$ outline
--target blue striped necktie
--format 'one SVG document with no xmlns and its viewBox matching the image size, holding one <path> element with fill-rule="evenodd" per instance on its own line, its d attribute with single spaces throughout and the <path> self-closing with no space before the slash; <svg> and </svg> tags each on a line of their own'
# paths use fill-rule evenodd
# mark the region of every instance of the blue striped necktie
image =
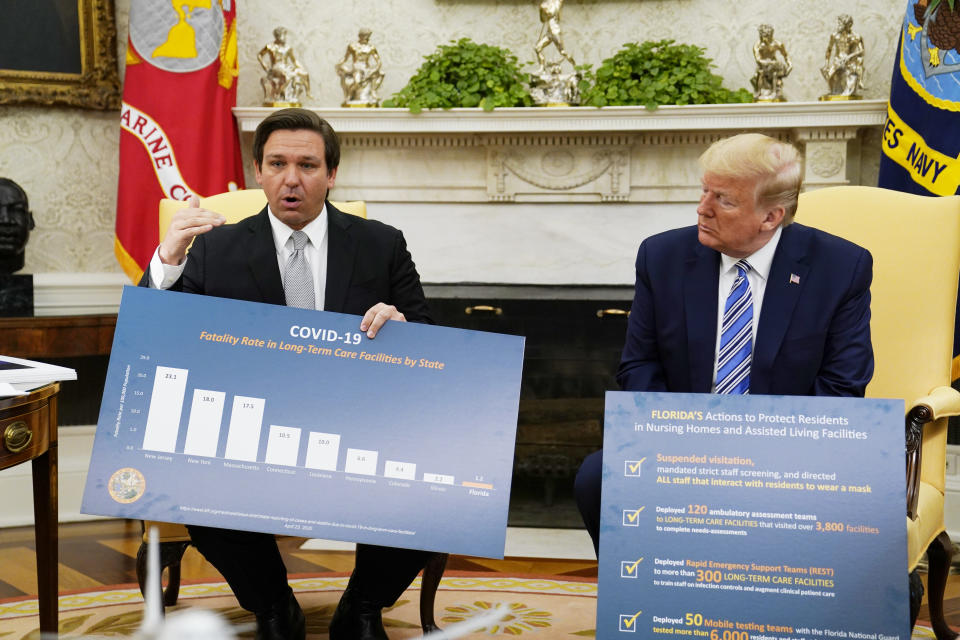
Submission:
<svg viewBox="0 0 960 640">
<path fill-rule="evenodd" d="M 725 304 L 722 322 L 716 384 L 716 394 L 748 394 L 750 383 L 750 369 L 752 357 L 753 326 L 753 309 L 752 294 L 747 274 L 751 266 L 743 259 L 736 263 L 738 275 Z"/>
</svg>

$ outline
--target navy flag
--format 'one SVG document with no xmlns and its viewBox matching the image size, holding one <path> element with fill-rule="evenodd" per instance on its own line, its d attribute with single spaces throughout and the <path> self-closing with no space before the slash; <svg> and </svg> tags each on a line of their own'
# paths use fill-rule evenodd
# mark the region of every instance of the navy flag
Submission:
<svg viewBox="0 0 960 640">
<path fill-rule="evenodd" d="M 878 186 L 923 195 L 944 196 L 957 194 L 960 186 L 960 64 L 960 0 L 908 0 L 893 70 L 887 120 L 884 128 Z M 955 333 L 953 375 L 954 381 L 960 376 L 960 326 Z"/>
</svg>

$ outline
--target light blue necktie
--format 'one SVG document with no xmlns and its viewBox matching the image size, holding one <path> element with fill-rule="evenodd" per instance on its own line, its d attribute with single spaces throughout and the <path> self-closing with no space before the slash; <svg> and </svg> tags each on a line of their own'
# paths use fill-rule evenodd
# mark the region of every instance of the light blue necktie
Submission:
<svg viewBox="0 0 960 640">
<path fill-rule="evenodd" d="M 716 394 L 748 394 L 750 385 L 750 369 L 752 357 L 753 323 L 753 313 L 752 294 L 747 274 L 751 267 L 745 260 L 739 260 L 736 265 L 738 276 L 726 301 L 721 327 L 721 335 L 718 359 Z"/>
</svg>

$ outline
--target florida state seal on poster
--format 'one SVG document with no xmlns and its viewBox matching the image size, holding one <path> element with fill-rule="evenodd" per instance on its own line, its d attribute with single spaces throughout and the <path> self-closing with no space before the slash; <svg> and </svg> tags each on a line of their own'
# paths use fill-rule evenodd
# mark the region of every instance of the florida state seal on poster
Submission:
<svg viewBox="0 0 960 640">
<path fill-rule="evenodd" d="M 144 495 L 146 487 L 146 483 L 144 475 L 138 470 L 131 467 L 126 467 L 118 470 L 112 474 L 107 484 L 108 491 L 112 499 L 117 502 L 123 504 L 129 504 L 137 501 Z"/>
</svg>

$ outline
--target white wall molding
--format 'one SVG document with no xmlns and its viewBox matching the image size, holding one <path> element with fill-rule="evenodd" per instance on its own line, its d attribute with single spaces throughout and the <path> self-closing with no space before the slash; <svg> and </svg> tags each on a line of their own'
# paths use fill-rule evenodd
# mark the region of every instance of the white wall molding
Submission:
<svg viewBox="0 0 960 640">
<path fill-rule="evenodd" d="M 40 316 L 52 316 L 115 313 L 119 306 L 123 286 L 131 284 L 128 278 L 122 273 L 38 273 L 33 275 L 34 281 L 34 297 L 35 315 Z"/>
</svg>

